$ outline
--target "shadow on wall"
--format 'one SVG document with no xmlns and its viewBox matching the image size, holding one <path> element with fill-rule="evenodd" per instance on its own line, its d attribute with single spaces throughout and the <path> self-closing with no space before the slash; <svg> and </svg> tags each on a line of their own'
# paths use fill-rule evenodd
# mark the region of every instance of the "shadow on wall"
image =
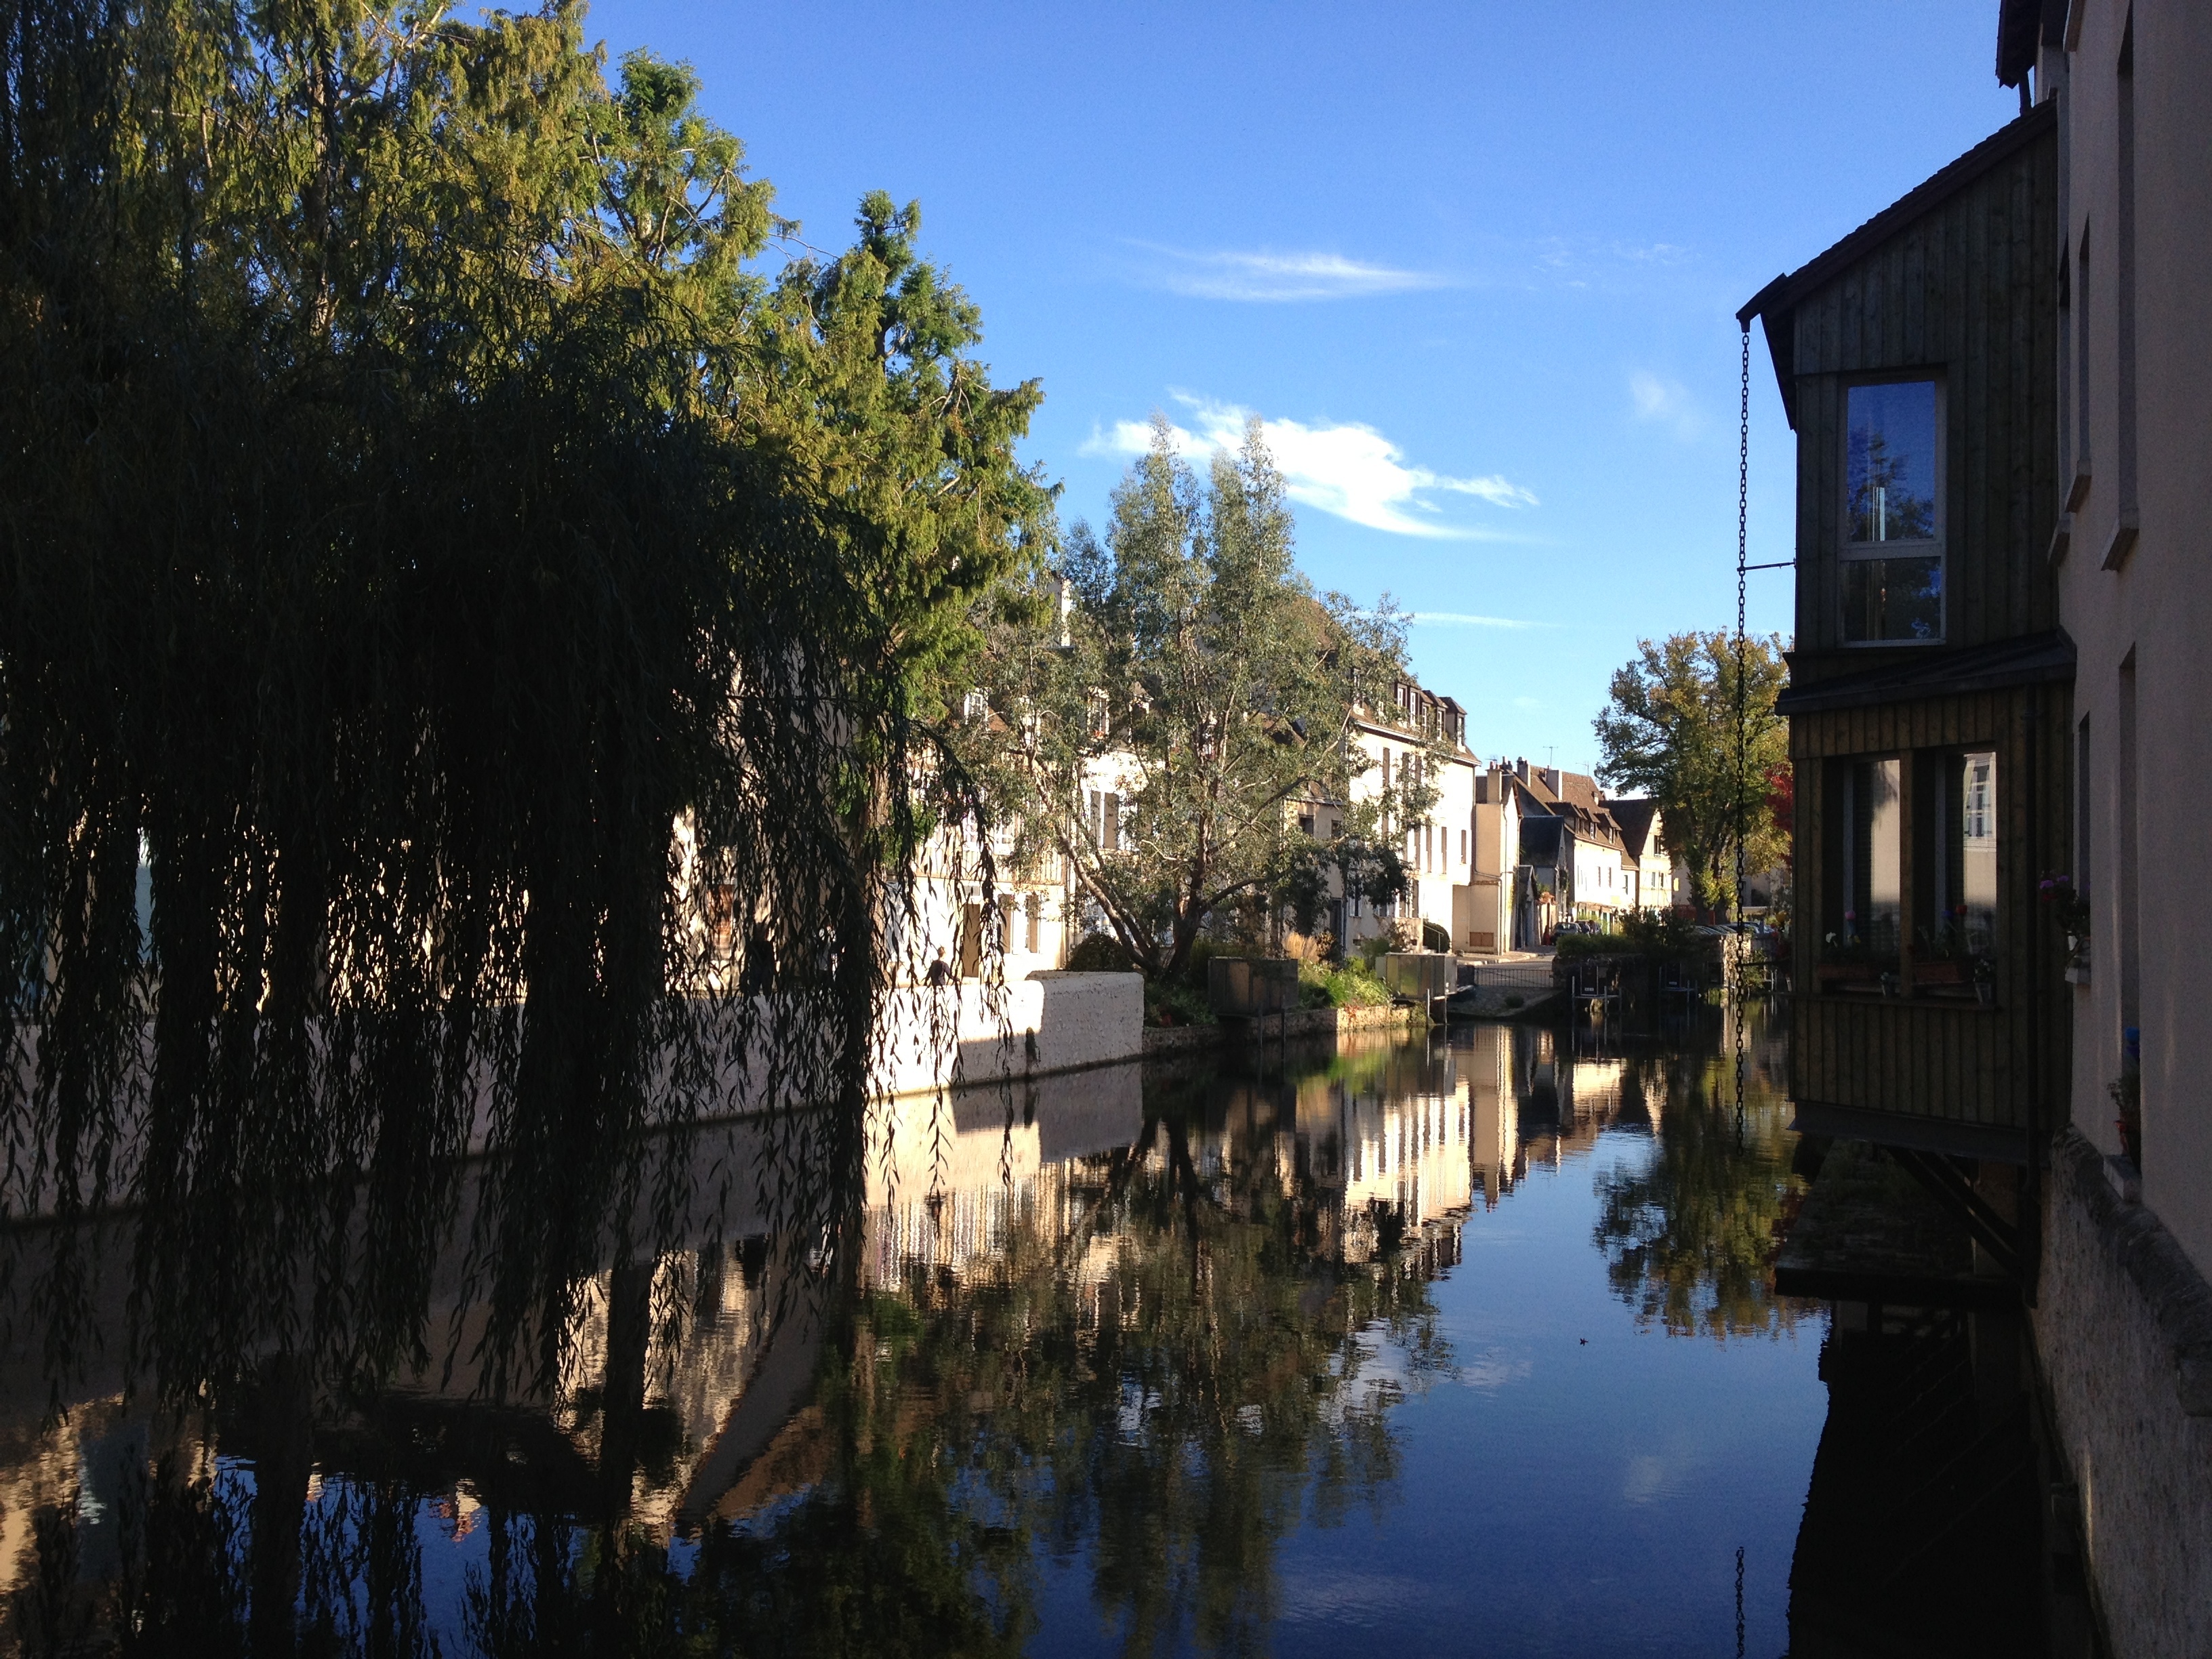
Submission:
<svg viewBox="0 0 2212 1659">
<path fill-rule="evenodd" d="M 1143 980 L 1139 974 L 1042 970 L 1004 987 L 969 980 L 943 987 L 916 986 L 896 988 L 884 996 L 878 1050 L 881 1093 L 896 1096 L 1095 1066 L 1141 1057 L 1143 1030 Z"/>
</svg>

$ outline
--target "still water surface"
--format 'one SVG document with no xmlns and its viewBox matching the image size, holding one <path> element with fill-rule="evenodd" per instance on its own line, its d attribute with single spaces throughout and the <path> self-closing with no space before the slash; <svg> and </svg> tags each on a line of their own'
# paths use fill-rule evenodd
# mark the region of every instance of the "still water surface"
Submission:
<svg viewBox="0 0 2212 1659">
<path fill-rule="evenodd" d="M 1817 1369 L 1828 1315 L 1768 1290 L 1773 1231 L 1799 1197 L 1778 1041 L 1755 1028 L 1741 1127 L 1722 1031 L 1620 1051 L 1537 1027 L 1482 1024 L 1322 1054 L 1096 1073 L 907 1111 L 873 1168 L 862 1257 L 825 1291 L 770 1237 L 718 1238 L 602 1276 L 556 1405 L 495 1407 L 472 1398 L 466 1358 L 342 1412 L 266 1377 L 250 1401 L 178 1420 L 91 1389 L 60 1422 L 42 1419 L 16 1365 L 0 1464 L 0 1560 L 16 1642 L 96 1649 L 134 1622 L 201 1632 L 214 1649 L 400 1652 L 1340 1652 L 1364 1643 L 1503 1654 L 1778 1654 L 1788 1648 L 1790 1563 L 1829 1401 Z"/>
</svg>

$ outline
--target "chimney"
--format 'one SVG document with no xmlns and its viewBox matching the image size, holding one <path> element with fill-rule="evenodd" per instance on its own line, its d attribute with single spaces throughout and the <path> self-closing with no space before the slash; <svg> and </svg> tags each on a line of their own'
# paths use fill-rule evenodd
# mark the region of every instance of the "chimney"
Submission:
<svg viewBox="0 0 2212 1659">
<path fill-rule="evenodd" d="M 1514 769 L 1520 781 L 1525 785 L 1528 780 L 1528 765 L 1525 757 L 1517 757 L 1514 764 Z"/>
<path fill-rule="evenodd" d="M 1546 787 L 1556 797 L 1561 794 L 1561 772 L 1557 767 L 1539 769 L 1539 776 Z"/>
</svg>

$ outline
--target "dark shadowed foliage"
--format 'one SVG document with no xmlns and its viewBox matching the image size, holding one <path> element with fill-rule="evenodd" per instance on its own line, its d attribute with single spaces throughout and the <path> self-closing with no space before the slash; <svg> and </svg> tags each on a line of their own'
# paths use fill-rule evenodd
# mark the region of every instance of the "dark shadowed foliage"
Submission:
<svg viewBox="0 0 2212 1659">
<path fill-rule="evenodd" d="M 1335 1526 L 1383 1504 L 1401 1471 L 1389 1419 L 1407 1389 L 1454 1372 L 1454 1354 L 1437 1330 L 1421 1228 L 1382 1211 L 1346 1212 L 1341 1191 L 1285 1166 L 1278 1121 L 1250 1094 L 1200 1078 L 1157 1091 L 1133 1145 L 1078 1161 L 1015 1205 L 994 1249 L 960 1264 L 905 1258 L 884 1281 L 852 1283 L 822 1341 L 807 1405 L 785 1421 L 748 1482 L 768 1498 L 673 1541 L 630 1510 L 626 1464 L 599 1509 L 576 1501 L 592 1482 L 559 1431 L 520 1413 L 455 1436 L 463 1411 L 426 1401 L 356 1439 L 325 1429 L 318 1437 L 319 1500 L 303 1506 L 283 1468 L 282 1407 L 264 1397 L 222 1430 L 229 1450 L 254 1459 L 252 1484 L 232 1469 L 199 1477 L 170 1456 L 118 1495 L 132 1523 L 111 1584 L 110 1628 L 244 1654 L 265 1639 L 253 1611 L 278 1599 L 302 1651 L 507 1656 L 726 1653 L 768 1656 L 1018 1654 L 1042 1625 L 1040 1555 L 1086 1562 L 1091 1603 L 1128 1652 L 1255 1650 L 1280 1613 L 1279 1550 L 1302 1526 Z M 455 1488 L 446 1455 L 463 1447 L 487 1545 L 441 1627 L 417 1533 L 423 1505 Z M 76 1584 L 82 1522 L 56 1510 L 38 1547 L 54 1592 L 17 1609 L 22 1626 L 60 1650 L 95 1629 Z M 1220 1130 L 1224 1091 L 1260 1113 L 1247 1130 Z"/>
<path fill-rule="evenodd" d="M 294 1354 L 319 1378 L 368 1380 L 433 1358 L 429 1272 L 452 1227 L 471 1240 L 471 1347 L 495 1387 L 553 1377 L 578 1282 L 607 1261 L 643 1257 L 699 1194 L 683 1149 L 686 1125 L 743 1106 L 788 1113 L 761 1162 L 708 1178 L 763 1198 L 803 1236 L 834 1239 L 858 1186 L 874 1005 L 915 847 L 975 804 L 933 733 L 975 592 L 1025 566 L 1048 528 L 1049 495 L 1011 459 L 1037 390 L 995 391 L 975 362 L 975 308 L 914 253 L 918 213 L 872 196 L 848 254 L 750 274 L 781 226 L 734 141 L 697 115 L 690 70 L 634 56 L 610 86 L 571 3 L 464 25 L 433 5 L 9 0 L 0 31 L 0 1103 L 7 1213 L 60 1218 L 133 1205 L 141 1220 L 131 1290 L 137 1366 L 179 1395 Z M 64 1372 L 93 1272 L 61 1230 L 12 1292 Z M 775 969 L 760 996 L 719 995 L 732 931 Z M 459 1158 L 475 1150 L 483 1175 L 457 1221 Z"/>
</svg>

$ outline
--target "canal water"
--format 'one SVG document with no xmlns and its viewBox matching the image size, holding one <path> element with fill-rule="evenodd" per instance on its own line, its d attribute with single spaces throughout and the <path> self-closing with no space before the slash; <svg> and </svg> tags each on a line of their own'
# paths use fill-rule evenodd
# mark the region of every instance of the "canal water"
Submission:
<svg viewBox="0 0 2212 1659">
<path fill-rule="evenodd" d="M 1784 1052 L 1754 1010 L 1738 1113 L 1732 1029 L 1621 1047 L 1564 1028 L 1502 1024 L 1082 1074 L 902 1109 L 877 1146 L 858 1257 L 738 1228 L 600 1274 L 570 1335 L 558 1395 L 536 1405 L 483 1399 L 461 1316 L 438 1354 L 375 1396 L 337 1406 L 279 1367 L 182 1413 L 123 1392 L 109 1357 L 54 1395 L 27 1336 L 11 1335 L 0 1462 L 0 1579 L 9 1641 L 23 1651 L 735 1654 L 1339 1654 L 1362 1645 L 1512 1655 L 1778 1655 L 1792 1649 L 1792 1587 L 1814 1471 L 1828 1414 L 1828 1309 L 1772 1294 L 1773 1241 L 1806 1189 L 1782 1088 Z M 1809 1639 L 1801 1595 L 1798 1653 L 1851 1651 Z"/>
</svg>

